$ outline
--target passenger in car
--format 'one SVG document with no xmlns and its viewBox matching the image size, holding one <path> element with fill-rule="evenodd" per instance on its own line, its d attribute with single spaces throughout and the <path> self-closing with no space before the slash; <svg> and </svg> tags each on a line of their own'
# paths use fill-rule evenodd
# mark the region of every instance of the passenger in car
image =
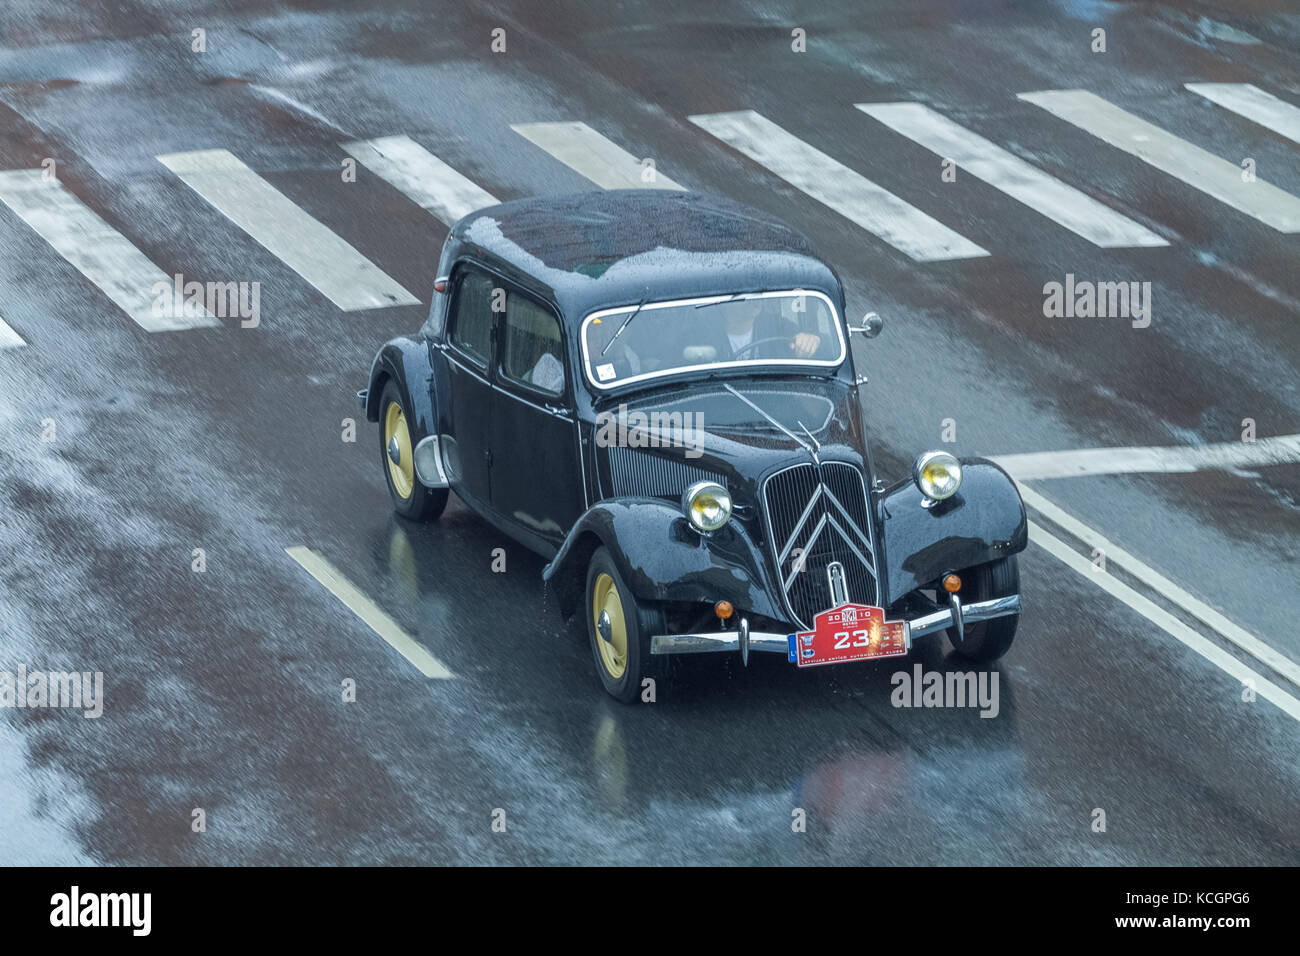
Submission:
<svg viewBox="0 0 1300 956">
<path fill-rule="evenodd" d="M 557 356 L 548 351 L 544 351 L 528 375 L 528 381 L 532 384 L 547 391 L 558 393 L 562 391 L 565 379 L 563 365 Z"/>
</svg>

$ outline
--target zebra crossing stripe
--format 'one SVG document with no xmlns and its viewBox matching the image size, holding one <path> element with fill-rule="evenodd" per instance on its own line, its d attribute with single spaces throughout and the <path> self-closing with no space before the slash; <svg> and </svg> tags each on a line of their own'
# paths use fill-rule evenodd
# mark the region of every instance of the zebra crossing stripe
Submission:
<svg viewBox="0 0 1300 956">
<path fill-rule="evenodd" d="M 1222 159 L 1140 118 L 1089 92 L 1081 90 L 1049 90 L 1017 94 L 1019 98 L 1039 106 L 1064 120 L 1274 229 L 1287 233 L 1300 232 L 1300 199 L 1259 179 L 1243 180 L 1243 168 Z"/>
<path fill-rule="evenodd" d="M 172 309 L 162 310 L 155 308 L 159 283 L 167 287 L 169 303 L 173 279 L 165 274 L 131 243 L 55 179 L 48 179 L 43 170 L 11 170 L 0 172 L 0 200 L 140 326 L 151 333 L 220 325 L 219 321 L 205 311 L 195 315 L 175 314 Z"/>
<path fill-rule="evenodd" d="M 471 212 L 499 203 L 497 199 L 407 136 L 397 135 L 347 143 L 342 147 L 347 153 L 449 226 Z"/>
<path fill-rule="evenodd" d="M 512 129 L 566 165 L 604 189 L 638 188 L 685 189 L 653 167 L 643 166 L 643 162 L 583 122 L 543 122 L 545 123 L 512 124 Z"/>
<path fill-rule="evenodd" d="M 856 108 L 943 158 L 953 160 L 958 168 L 987 183 L 1098 246 L 1107 248 L 1166 246 L 1167 241 L 1139 224 L 920 103 L 897 102 L 892 103 L 856 104 Z"/>
<path fill-rule="evenodd" d="M 156 157 L 194 191 L 344 311 L 416 304 L 420 301 L 322 223 L 316 220 L 227 150 L 215 149 L 162 155 Z"/>
<path fill-rule="evenodd" d="M 751 109 L 743 111 L 688 116 L 691 122 L 726 143 L 807 194 L 915 260 L 937 261 L 985 256 L 990 253 L 894 195 Z"/>
<path fill-rule="evenodd" d="M 0 349 L 7 349 L 19 347 L 26 345 L 25 341 L 0 317 Z"/>
<path fill-rule="evenodd" d="M 1300 108 L 1284 101 L 1250 84 L 1242 83 L 1186 83 L 1185 88 L 1227 109 L 1296 142 L 1300 142 Z"/>
</svg>

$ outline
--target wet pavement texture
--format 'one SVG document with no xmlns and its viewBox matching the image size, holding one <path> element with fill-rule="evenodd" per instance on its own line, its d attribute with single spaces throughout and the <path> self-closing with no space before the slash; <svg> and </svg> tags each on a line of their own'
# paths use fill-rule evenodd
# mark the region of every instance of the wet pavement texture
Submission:
<svg viewBox="0 0 1300 956">
<path fill-rule="evenodd" d="M 804 230 L 846 283 L 850 319 L 878 310 L 885 333 L 855 346 L 877 468 L 893 482 L 925 447 L 991 456 L 1066 449 L 1234 442 L 1249 417 L 1262 436 L 1300 433 L 1300 243 L 1015 97 L 1023 91 L 1084 88 L 1232 163 L 1251 156 L 1262 180 L 1300 196 L 1300 146 L 1184 90 L 1184 82 L 1248 82 L 1300 104 L 1300 22 L 1287 4 L 851 2 L 591 3 L 193 3 L 14 0 L 0 14 L 0 169 L 31 169 L 54 157 L 61 183 L 169 275 L 261 282 L 261 324 L 149 334 L 8 209 L 0 205 L 0 316 L 28 345 L 0 351 L 0 669 L 103 671 L 104 715 L 13 708 L 0 712 L 0 863 L 1293 864 L 1300 862 L 1300 724 L 1268 700 L 1242 701 L 1242 684 L 1033 543 L 1020 559 L 1025 610 L 1015 646 L 999 664 L 1000 710 L 894 708 L 889 662 L 798 672 L 778 658 L 686 660 L 656 705 L 620 707 L 600 691 L 581 624 L 561 620 L 534 556 L 453 500 L 437 524 L 411 525 L 391 513 L 372 424 L 341 440 L 376 349 L 424 321 L 445 225 L 363 166 L 344 183 L 342 141 L 405 134 L 500 199 L 591 188 L 589 181 L 513 132 L 510 124 L 580 119 L 681 184 L 750 203 Z M 1300 467 L 1031 481 L 1032 489 L 1296 661 Z M 156 155 L 226 148 L 422 301 L 417 305 L 344 313 L 157 162 Z M 688 115 L 752 108 L 990 251 L 981 259 L 917 263 L 691 124 Z M 1160 234 L 1166 248 L 1101 249 L 967 173 L 943 183 L 938 157 L 852 108 L 854 103 L 920 101 Z M 428 681 L 284 553 L 295 544 L 318 551 L 453 671 L 454 680 Z M 1154 321 L 1044 318 L 1042 285 L 1065 277 L 1152 282 Z M 924 638 L 904 667 L 968 669 L 942 638 Z M 1294 684 L 1228 648 L 1293 695 Z M 1090 51 L 1093 28 L 1107 30 L 1107 53 Z M 807 30 L 807 53 L 791 51 L 793 28 Z M 193 809 L 206 811 L 206 833 L 191 832 Z M 792 832 L 794 809 L 807 811 L 807 833 Z M 506 30 L 506 52 L 491 52 L 493 29 Z M 191 51 L 192 30 L 206 31 L 206 53 Z"/>
</svg>

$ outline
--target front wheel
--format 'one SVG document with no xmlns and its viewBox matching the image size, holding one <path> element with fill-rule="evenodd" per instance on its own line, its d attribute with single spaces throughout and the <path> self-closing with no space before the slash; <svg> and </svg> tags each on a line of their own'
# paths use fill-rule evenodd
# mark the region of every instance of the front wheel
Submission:
<svg viewBox="0 0 1300 956">
<path fill-rule="evenodd" d="M 448 489 L 430 489 L 421 484 L 415 471 L 413 456 L 415 442 L 411 430 L 409 414 L 402 401 L 400 392 L 395 382 L 389 380 L 382 390 L 380 408 L 380 452 L 387 484 L 395 511 L 400 515 L 413 521 L 430 521 L 439 518 L 448 500 Z"/>
<path fill-rule="evenodd" d="M 959 655 L 978 662 L 990 662 L 1001 658 L 1010 648 L 1018 626 L 1019 614 L 964 625 L 964 640 L 958 641 L 953 628 L 947 631 L 950 643 Z M 1019 590 L 1018 562 L 1015 555 L 1009 555 L 1001 559 L 960 572 L 963 587 L 957 592 L 963 605 L 1016 594 Z"/>
<path fill-rule="evenodd" d="M 663 658 L 650 655 L 651 636 L 665 632 L 664 615 L 659 608 L 638 602 L 626 585 L 608 550 L 602 546 L 595 551 L 589 564 L 586 588 L 586 623 L 598 677 L 607 692 L 622 703 L 632 703 L 650 687 L 645 681 L 659 682 L 664 673 Z"/>
</svg>

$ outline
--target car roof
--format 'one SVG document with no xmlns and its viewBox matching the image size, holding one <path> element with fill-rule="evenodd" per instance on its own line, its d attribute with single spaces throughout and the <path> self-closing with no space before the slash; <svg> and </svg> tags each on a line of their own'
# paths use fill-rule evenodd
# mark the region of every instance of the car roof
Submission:
<svg viewBox="0 0 1300 956">
<path fill-rule="evenodd" d="M 839 307 L 840 285 L 833 271 L 815 253 L 806 237 L 775 217 L 735 201 L 709 194 L 676 190 L 629 189 L 594 191 L 505 202 L 470 213 L 454 225 L 450 239 L 458 246 L 453 255 L 472 253 L 531 279 L 550 292 L 568 320 L 576 321 L 594 310 L 640 302 L 739 292 L 800 288 L 824 291 Z"/>
</svg>

